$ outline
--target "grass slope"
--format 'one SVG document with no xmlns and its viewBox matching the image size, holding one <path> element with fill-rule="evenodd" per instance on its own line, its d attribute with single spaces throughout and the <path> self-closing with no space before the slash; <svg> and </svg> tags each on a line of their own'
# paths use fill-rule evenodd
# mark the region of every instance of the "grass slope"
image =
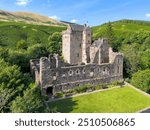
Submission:
<svg viewBox="0 0 150 130">
<path fill-rule="evenodd" d="M 69 113 L 67 112 L 76 113 L 120 113 L 125 112 L 123 113 L 129 112 L 129 113 L 138 111 L 149 106 L 150 106 L 150 98 L 131 88 L 126 86 L 126 87 L 123 88 L 119 88 L 111 90 L 95 93 L 88 95 L 66 99 L 60 100 L 55 102 L 51 102 L 49 105 L 50 108 L 57 109 L 58 112 Z"/>
<path fill-rule="evenodd" d="M 23 39 L 24 40 L 29 44 L 33 44 L 40 43 L 47 44 L 48 42 L 48 38 L 52 33 L 56 32 L 60 32 L 65 29 L 66 29 L 66 27 L 56 26 L 50 26 L 38 25 L 28 24 L 20 22 L 4 22 L 0 21 L 0 46 L 6 46 L 12 48 L 14 48 L 16 46 L 17 42 Z"/>
<path fill-rule="evenodd" d="M 134 33 L 138 31 L 143 31 L 141 30 L 149 31 L 150 33 L 150 22 L 146 21 L 130 20 L 119 20 L 121 21 L 112 22 L 113 30 L 115 35 L 118 36 L 124 34 L 122 35 L 127 35 L 127 33 Z M 92 29 L 94 33 L 93 36 L 94 34 L 94 38 L 103 37 L 104 33 L 106 29 L 107 24 L 103 24 L 103 25 L 92 27 Z"/>
</svg>

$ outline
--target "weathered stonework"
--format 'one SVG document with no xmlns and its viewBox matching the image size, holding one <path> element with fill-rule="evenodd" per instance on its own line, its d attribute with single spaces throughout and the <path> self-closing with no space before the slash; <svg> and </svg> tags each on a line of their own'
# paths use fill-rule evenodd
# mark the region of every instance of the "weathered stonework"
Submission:
<svg viewBox="0 0 150 130">
<path fill-rule="evenodd" d="M 39 59 L 41 60 L 31 60 L 30 63 L 31 68 L 31 72 L 34 76 L 37 83 L 40 84 L 41 88 L 43 94 L 53 95 L 58 92 L 63 92 L 67 90 L 72 89 L 81 85 L 90 84 L 94 86 L 95 86 L 102 83 L 111 83 L 117 80 L 122 80 L 123 78 L 123 54 L 119 53 L 114 53 L 111 48 L 109 48 L 107 39 L 98 39 L 96 42 L 95 40 L 92 44 L 91 36 L 92 38 L 92 33 L 90 28 L 86 26 L 76 25 L 73 24 L 69 25 L 67 30 L 63 32 L 63 36 L 62 39 L 63 43 L 62 47 L 63 51 L 64 62 L 62 62 L 57 54 L 51 55 L 48 57 L 43 57 Z"/>
</svg>

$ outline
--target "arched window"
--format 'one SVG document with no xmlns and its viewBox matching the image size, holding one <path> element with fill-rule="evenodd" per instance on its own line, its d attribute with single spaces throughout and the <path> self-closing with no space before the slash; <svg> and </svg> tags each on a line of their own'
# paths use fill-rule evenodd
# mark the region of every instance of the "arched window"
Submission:
<svg viewBox="0 0 150 130">
<path fill-rule="evenodd" d="M 80 74 L 80 70 L 78 68 L 76 71 L 76 75 L 79 75 Z"/>
<path fill-rule="evenodd" d="M 73 75 L 73 71 L 71 70 L 70 69 L 68 73 L 70 77 L 71 76 Z"/>
</svg>

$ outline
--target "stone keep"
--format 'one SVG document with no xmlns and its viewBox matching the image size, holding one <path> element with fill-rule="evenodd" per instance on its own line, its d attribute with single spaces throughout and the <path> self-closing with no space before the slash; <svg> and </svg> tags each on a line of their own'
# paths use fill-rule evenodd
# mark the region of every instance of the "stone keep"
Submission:
<svg viewBox="0 0 150 130">
<path fill-rule="evenodd" d="M 52 97 L 55 93 L 60 92 L 64 92 L 70 89 L 73 89 L 79 86 L 86 85 L 84 84 L 89 84 L 95 86 L 99 84 L 106 83 L 111 83 L 117 80 L 123 80 L 123 54 L 121 53 L 113 52 L 111 48 L 109 47 L 107 39 L 99 39 L 93 42 L 92 41 L 92 33 L 90 27 L 73 24 L 69 24 L 67 30 L 62 32 L 62 54 L 64 58 L 64 61 L 61 61 L 59 55 L 55 54 L 48 57 L 42 57 L 39 59 L 34 59 L 30 60 L 31 74 L 35 77 L 35 81 L 38 83 L 41 88 L 42 94 L 46 94 Z"/>
<path fill-rule="evenodd" d="M 91 43 L 91 29 L 85 25 L 85 26 L 78 25 L 74 24 L 70 24 L 69 26 L 68 24 L 68 27 L 66 31 L 63 31 L 62 41 L 62 43 L 63 41 L 62 48 L 64 59 L 67 63 L 72 64 L 78 64 L 85 63 L 89 62 L 89 51 Z"/>
</svg>

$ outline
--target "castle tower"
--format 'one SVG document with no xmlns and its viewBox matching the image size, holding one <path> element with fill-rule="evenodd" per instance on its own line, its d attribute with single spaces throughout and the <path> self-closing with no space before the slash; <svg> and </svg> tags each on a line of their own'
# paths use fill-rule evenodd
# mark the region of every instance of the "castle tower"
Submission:
<svg viewBox="0 0 150 130">
<path fill-rule="evenodd" d="M 62 49 L 63 55 L 65 62 L 69 63 L 70 64 L 78 64 L 82 63 L 82 53 L 83 33 L 84 26 L 74 24 L 70 24 L 69 26 L 68 24 L 68 27 L 66 31 L 63 31 L 62 44 Z"/>
<path fill-rule="evenodd" d="M 83 37 L 82 52 L 82 63 L 85 63 L 86 64 L 90 62 L 90 51 L 89 53 L 90 49 L 90 46 L 92 42 L 92 38 L 90 37 L 92 37 L 92 33 L 90 27 L 89 28 L 86 24 L 83 31 Z"/>
</svg>

